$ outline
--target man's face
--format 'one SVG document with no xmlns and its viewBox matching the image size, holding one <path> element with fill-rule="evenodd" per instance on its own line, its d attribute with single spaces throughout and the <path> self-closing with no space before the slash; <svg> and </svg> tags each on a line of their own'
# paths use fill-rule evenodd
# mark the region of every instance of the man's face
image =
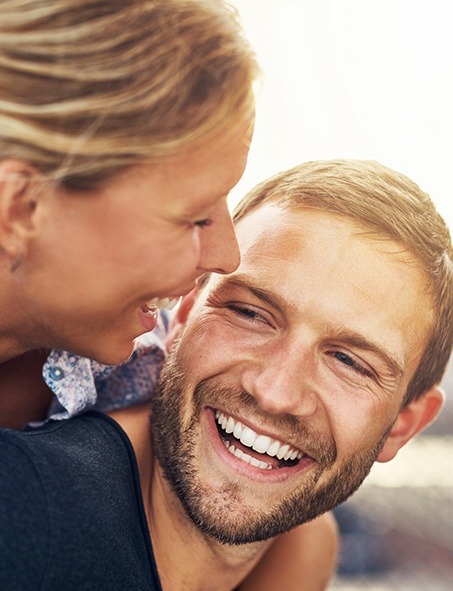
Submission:
<svg viewBox="0 0 453 591">
<path fill-rule="evenodd" d="M 426 292 L 426 277 L 399 244 L 371 235 L 359 226 L 324 212 L 309 209 L 293 211 L 266 204 L 244 218 L 237 226 L 242 262 L 238 270 L 227 277 L 213 276 L 198 300 L 180 340 L 172 352 L 162 376 L 161 388 L 154 399 L 152 425 L 155 449 L 164 472 L 193 522 L 204 532 L 225 543 L 246 543 L 273 537 L 339 504 L 358 488 L 375 461 L 400 410 L 404 392 L 419 362 L 432 320 L 431 302 Z"/>
</svg>

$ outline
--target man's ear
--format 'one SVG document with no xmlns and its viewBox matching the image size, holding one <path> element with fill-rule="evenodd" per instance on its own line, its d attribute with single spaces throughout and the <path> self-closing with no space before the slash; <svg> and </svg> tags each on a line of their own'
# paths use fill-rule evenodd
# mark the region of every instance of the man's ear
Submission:
<svg viewBox="0 0 453 591">
<path fill-rule="evenodd" d="M 195 286 L 187 295 L 183 297 L 170 324 L 169 331 L 166 340 L 166 345 L 167 351 L 170 351 L 174 341 L 178 338 L 182 331 L 199 292 L 198 286 Z"/>
<path fill-rule="evenodd" d="M 426 428 L 437 418 L 442 408 L 444 401 L 444 393 L 439 387 L 435 386 L 426 392 L 417 399 L 408 404 L 399 414 L 381 451 L 377 458 L 378 462 L 385 462 L 389 461 L 395 457 L 400 448 L 404 446 L 409 440 Z"/>
<path fill-rule="evenodd" d="M 34 229 L 34 213 L 36 206 L 38 193 L 37 186 L 37 178 L 39 174 L 33 167 L 26 162 L 18 159 L 7 159 L 0 162 L 0 247 L 12 259 L 17 258 L 18 254 L 26 252 L 27 238 Z"/>
</svg>

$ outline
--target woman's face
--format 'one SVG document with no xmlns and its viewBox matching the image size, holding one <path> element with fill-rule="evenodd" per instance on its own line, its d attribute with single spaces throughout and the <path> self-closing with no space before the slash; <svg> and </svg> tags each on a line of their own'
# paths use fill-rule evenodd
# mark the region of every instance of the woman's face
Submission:
<svg viewBox="0 0 453 591">
<path fill-rule="evenodd" d="M 37 231 L 29 246 L 26 261 L 20 270 L 25 277 L 21 290 L 20 305 L 26 306 L 35 327 L 30 344 L 35 347 L 45 346 L 65 349 L 107 363 L 119 363 L 132 353 L 134 338 L 154 328 L 156 319 L 149 315 L 148 305 L 164 298 L 176 298 L 191 290 L 198 276 L 209 271 L 231 273 L 239 265 L 239 252 L 226 200 L 228 193 L 241 177 L 245 167 L 248 152 L 247 129 L 249 124 L 226 138 L 219 136 L 201 145 L 186 149 L 175 156 L 157 164 L 143 164 L 129 169 L 112 180 L 100 190 L 87 193 L 75 193 L 59 190 L 48 194 L 39 202 L 35 215 Z"/>
</svg>

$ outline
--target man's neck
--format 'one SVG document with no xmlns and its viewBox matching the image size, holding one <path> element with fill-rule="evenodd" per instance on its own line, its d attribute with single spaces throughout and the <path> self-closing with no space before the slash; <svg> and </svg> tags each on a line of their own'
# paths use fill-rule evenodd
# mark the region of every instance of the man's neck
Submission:
<svg viewBox="0 0 453 591">
<path fill-rule="evenodd" d="M 154 468 L 150 496 L 148 502 L 150 518 L 149 523 L 155 555 L 163 589 L 199 591 L 228 591 L 234 589 L 253 568 L 268 547 L 269 542 L 234 546 L 221 544 L 200 532 L 187 516 L 178 498 L 174 495 L 156 462 Z"/>
<path fill-rule="evenodd" d="M 159 465 L 153 458 L 149 429 L 149 409 L 145 406 L 112 412 L 111 417 L 118 421 L 130 438 L 136 454 L 140 474 L 143 499 L 156 561 L 163 589 L 175 591 L 230 591 L 238 586 L 241 581 L 255 566 L 271 542 L 234 546 L 224 545 L 201 533 L 188 517 L 163 475 Z"/>
</svg>

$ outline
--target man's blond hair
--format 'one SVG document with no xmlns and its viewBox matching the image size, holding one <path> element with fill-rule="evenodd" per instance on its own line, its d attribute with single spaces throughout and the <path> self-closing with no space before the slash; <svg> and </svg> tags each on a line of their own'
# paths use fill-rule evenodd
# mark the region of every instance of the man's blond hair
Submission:
<svg viewBox="0 0 453 591">
<path fill-rule="evenodd" d="M 407 391 L 404 404 L 418 397 L 427 390 L 440 382 L 451 354 L 453 339 L 453 254 L 450 233 L 446 223 L 438 213 L 430 197 L 406 176 L 374 161 L 366 160 L 333 160 L 308 162 L 278 174 L 260 184 L 250 191 L 238 205 L 234 213 L 235 223 L 264 203 L 275 203 L 288 208 L 309 207 L 347 218 L 362 226 L 369 236 L 391 239 L 401 244 L 414 258 L 427 275 L 430 294 L 434 303 L 435 320 L 424 353 Z"/>
</svg>

